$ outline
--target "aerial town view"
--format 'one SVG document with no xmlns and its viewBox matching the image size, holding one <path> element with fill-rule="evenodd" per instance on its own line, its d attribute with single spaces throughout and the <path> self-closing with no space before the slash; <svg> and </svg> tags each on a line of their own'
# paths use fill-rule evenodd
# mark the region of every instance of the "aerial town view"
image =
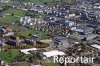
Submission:
<svg viewBox="0 0 100 66">
<path fill-rule="evenodd" d="M 0 0 L 0 66 L 100 66 L 100 0 Z"/>
</svg>

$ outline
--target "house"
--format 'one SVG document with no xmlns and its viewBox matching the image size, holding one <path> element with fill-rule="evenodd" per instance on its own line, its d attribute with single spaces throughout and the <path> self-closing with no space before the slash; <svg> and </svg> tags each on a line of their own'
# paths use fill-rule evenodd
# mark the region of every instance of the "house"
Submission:
<svg viewBox="0 0 100 66">
<path fill-rule="evenodd" d="M 43 13 L 44 11 L 43 7 L 45 6 L 39 5 L 35 5 L 33 6 L 28 10 L 32 12 Z"/>
<path fill-rule="evenodd" d="M 91 8 L 92 6 L 90 2 L 84 2 L 86 1 L 82 2 L 82 3 L 78 5 L 78 7 L 84 9 L 85 10 Z"/>
<path fill-rule="evenodd" d="M 95 33 L 100 34 L 100 28 L 95 31 L 97 32 Z"/>
<path fill-rule="evenodd" d="M 0 58 L 0 65 L 4 65 L 4 61 Z"/>
<path fill-rule="evenodd" d="M 16 40 L 16 36 L 10 35 L 6 37 L 8 40 L 14 40 L 12 41 Z"/>
<path fill-rule="evenodd" d="M 61 8 L 65 10 L 69 10 L 70 9 L 70 5 L 65 3 L 63 4 L 62 4 Z"/>
<path fill-rule="evenodd" d="M 63 25 L 63 26 L 70 27 L 76 24 L 72 21 L 66 20 L 59 20 L 55 22 Z"/>
<path fill-rule="evenodd" d="M 0 7 L 0 11 L 3 11 L 3 9 L 4 8 Z"/>
<path fill-rule="evenodd" d="M 75 13 L 72 13 L 68 15 L 68 18 L 75 17 Z"/>
<path fill-rule="evenodd" d="M 0 33 L 5 33 L 7 31 L 3 28 L 0 28 Z"/>
<path fill-rule="evenodd" d="M 83 10 L 80 14 L 81 17 L 79 17 L 83 20 L 89 20 L 88 15 L 88 13 L 84 11 Z"/>
<path fill-rule="evenodd" d="M 49 15 L 53 15 L 57 17 L 64 18 L 68 18 L 69 16 L 67 12 L 66 11 L 70 9 L 70 6 L 68 5 L 63 5 L 65 4 L 61 5 L 57 5 L 55 8 L 55 6 L 51 8 L 46 9 L 45 8 L 44 13 Z M 70 14 L 70 17 L 74 16 L 72 15 L 74 14 Z"/>
<path fill-rule="evenodd" d="M 17 42 L 16 44 L 16 41 L 10 41 L 10 40 L 4 43 L 7 44 L 9 47 L 9 45 L 12 46 L 16 46 Z"/>
<path fill-rule="evenodd" d="M 64 18 L 68 18 L 68 13 L 63 10 L 59 9 L 54 11 L 53 10 L 53 14 L 57 17 Z"/>
<path fill-rule="evenodd" d="M 87 7 L 85 3 L 83 2 L 80 6 L 79 4 L 79 8 L 82 9 L 87 9 Z"/>
<path fill-rule="evenodd" d="M 0 42 L 0 46 L 5 46 L 6 45 L 1 39 Z"/>
<path fill-rule="evenodd" d="M 44 13 L 50 15 L 54 15 L 53 11 L 48 9 L 46 9 L 45 8 Z"/>
<path fill-rule="evenodd" d="M 54 25 L 58 25 L 54 22 L 47 22 L 46 25 L 49 26 Z"/>
<path fill-rule="evenodd" d="M 15 37 L 14 35 L 10 35 L 5 37 L 6 38 L 6 42 L 4 42 L 8 45 L 13 46 L 19 46 L 19 44 L 20 44 L 22 40 L 19 39 L 19 37 Z"/>
<path fill-rule="evenodd" d="M 35 39 L 39 39 L 40 37 L 36 35 L 32 35 L 32 38 Z"/>
<path fill-rule="evenodd" d="M 5 46 L 5 43 L 1 42 L 0 41 L 0 46 Z"/>
<path fill-rule="evenodd" d="M 0 13 L 0 18 L 2 18 L 6 16 L 2 14 L 1 15 Z"/>
<path fill-rule="evenodd" d="M 71 30 L 79 33 L 84 35 L 93 33 L 93 29 L 89 27 L 81 26 L 75 26 L 77 27 L 72 27 Z"/>
<path fill-rule="evenodd" d="M 29 45 L 36 45 L 36 41 L 27 39 L 26 38 L 23 42 Z"/>
<path fill-rule="evenodd" d="M 33 25 L 32 18 L 28 16 L 24 16 L 26 17 L 21 17 L 20 19 L 20 23 L 24 26 L 29 26 L 27 25 L 32 26 Z"/>
<path fill-rule="evenodd" d="M 95 3 L 94 6 L 95 9 L 100 9 L 100 3 Z"/>
<path fill-rule="evenodd" d="M 55 19 L 53 17 L 49 17 L 47 16 L 43 18 L 45 21 L 51 21 Z"/>
<path fill-rule="evenodd" d="M 91 20 L 95 20 L 96 21 L 99 17 L 100 19 L 100 12 L 98 11 L 94 11 L 96 12 L 90 12 L 88 15 L 88 16 L 90 19 Z"/>
<path fill-rule="evenodd" d="M 14 35 L 14 32 L 8 32 L 4 34 L 3 35 L 3 36 L 7 36 Z"/>
<path fill-rule="evenodd" d="M 44 39 L 46 40 L 40 40 L 40 42 L 47 43 L 48 43 L 48 44 L 52 42 L 52 40 L 48 39 Z"/>
</svg>

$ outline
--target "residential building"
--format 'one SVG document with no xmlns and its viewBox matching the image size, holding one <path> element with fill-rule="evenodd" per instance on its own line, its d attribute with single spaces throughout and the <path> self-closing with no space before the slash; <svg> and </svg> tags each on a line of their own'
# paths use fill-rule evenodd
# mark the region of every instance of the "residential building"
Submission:
<svg viewBox="0 0 100 66">
<path fill-rule="evenodd" d="M 24 26 L 29 26 L 27 25 L 32 26 L 33 24 L 33 22 L 31 17 L 27 16 L 23 17 L 20 18 L 20 23 Z"/>
</svg>

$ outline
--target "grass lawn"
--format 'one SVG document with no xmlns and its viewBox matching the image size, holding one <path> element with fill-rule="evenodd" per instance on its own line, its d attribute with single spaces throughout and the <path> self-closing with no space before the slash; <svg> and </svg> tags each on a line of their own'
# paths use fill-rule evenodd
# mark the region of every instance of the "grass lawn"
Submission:
<svg viewBox="0 0 100 66">
<path fill-rule="evenodd" d="M 59 64 L 50 62 L 51 63 L 46 63 L 41 66 L 61 66 Z"/>
<path fill-rule="evenodd" d="M 45 33 L 34 29 L 31 29 L 23 27 L 14 26 L 10 26 L 9 28 L 16 31 L 18 36 L 22 36 L 28 38 L 29 36 L 29 34 L 38 36 L 42 39 L 48 39 L 49 38 L 48 34 Z M 21 29 L 24 29 L 26 31 L 21 31 Z"/>
<path fill-rule="evenodd" d="M 10 64 L 10 66 L 29 66 L 30 63 L 26 62 L 21 62 L 14 64 Z"/>
<path fill-rule="evenodd" d="M 13 3 L 0 3 L 0 6 L 8 6 L 12 4 Z"/>
<path fill-rule="evenodd" d="M 24 32 L 18 32 L 18 33 L 20 36 L 29 37 L 29 34 L 38 36 L 42 39 L 48 39 L 50 37 L 48 35 L 40 31 L 34 30 L 36 29 L 30 29 L 32 30 L 28 30 Z"/>
<path fill-rule="evenodd" d="M 25 12 L 21 11 L 22 10 L 13 9 L 9 9 L 7 10 L 2 12 L 4 15 L 5 13 L 5 15 L 5 17 L 0 18 L 0 24 L 10 22 L 16 22 L 18 19 L 19 21 L 19 19 L 22 15 L 23 17 Z M 11 16 L 13 13 L 15 15 Z M 9 15 L 7 15 L 6 14 L 11 14 Z"/>
<path fill-rule="evenodd" d="M 18 50 L 7 50 L 9 51 L 1 52 L 0 50 L 0 58 L 1 58 L 7 62 L 7 63 L 11 63 L 12 60 L 18 55 L 19 55 L 20 51 L 19 53 Z"/>
<path fill-rule="evenodd" d="M 24 16 L 24 12 L 21 10 L 13 9 L 9 9 L 5 11 L 2 12 L 5 14 L 14 14 L 16 16 Z"/>
<path fill-rule="evenodd" d="M 19 19 L 19 18 L 15 16 L 6 16 L 2 18 L 0 18 L 0 24 L 10 22 L 17 22 L 15 21 Z"/>
</svg>

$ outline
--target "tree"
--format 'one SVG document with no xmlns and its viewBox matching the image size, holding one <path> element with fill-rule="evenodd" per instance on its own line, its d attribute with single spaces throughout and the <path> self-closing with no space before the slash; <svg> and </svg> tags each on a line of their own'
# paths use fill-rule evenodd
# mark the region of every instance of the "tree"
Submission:
<svg viewBox="0 0 100 66">
<path fill-rule="evenodd" d="M 12 13 L 11 16 L 14 16 L 16 14 Z"/>
</svg>

